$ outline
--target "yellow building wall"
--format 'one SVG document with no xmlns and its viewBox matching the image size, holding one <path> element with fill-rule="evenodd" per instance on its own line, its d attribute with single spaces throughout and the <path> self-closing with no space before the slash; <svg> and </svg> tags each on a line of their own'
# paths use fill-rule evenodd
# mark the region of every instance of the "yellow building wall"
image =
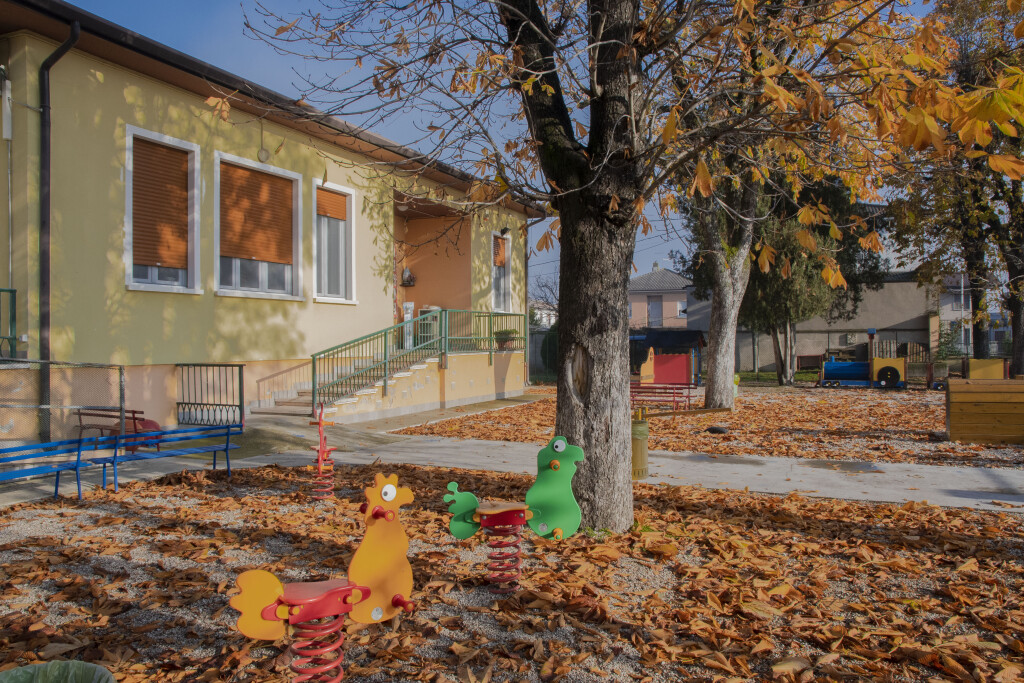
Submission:
<svg viewBox="0 0 1024 683">
<path fill-rule="evenodd" d="M 421 274 L 436 273 L 437 299 L 450 296 L 459 307 L 491 310 L 490 238 L 492 231 L 510 227 L 514 312 L 526 311 L 525 241 L 520 230 L 523 215 L 497 206 L 473 217 L 464 256 L 428 253 L 413 269 L 419 281 L 408 293 L 395 294 L 395 220 L 391 185 L 367 170 L 363 157 L 236 109 L 223 118 L 198 95 L 72 49 L 51 71 L 52 132 L 51 275 L 51 358 L 66 361 L 118 363 L 129 367 L 129 407 L 151 410 L 159 421 L 173 414 L 173 363 L 245 361 L 247 385 L 262 376 L 307 360 L 312 353 L 394 324 L 396 301 L 407 295 L 420 306 L 429 287 L 419 288 Z M 301 247 L 296 256 L 301 284 L 300 301 L 220 295 L 214 277 L 215 153 L 220 152 L 255 161 L 261 147 L 273 152 L 267 165 L 301 175 Z M 127 126 L 131 126 L 199 145 L 198 294 L 138 291 L 126 287 L 125 259 Z M 10 274 L 4 257 L 0 263 L 0 287 L 10 278 L 18 292 L 18 325 L 31 339 L 19 349 L 29 357 L 38 357 L 38 235 L 39 115 L 31 108 L 17 105 L 14 109 L 12 165 L 14 232 Z M 314 301 L 313 240 L 314 179 L 354 189 L 355 304 Z M 0 37 L 0 52 L 10 69 L 14 101 L 38 106 L 38 66 L 58 44 L 25 31 Z"/>
</svg>

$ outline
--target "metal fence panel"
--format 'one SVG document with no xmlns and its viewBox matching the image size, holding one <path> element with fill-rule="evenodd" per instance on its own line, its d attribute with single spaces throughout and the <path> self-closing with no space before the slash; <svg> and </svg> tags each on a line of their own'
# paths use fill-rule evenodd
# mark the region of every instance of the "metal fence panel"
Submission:
<svg viewBox="0 0 1024 683">
<path fill-rule="evenodd" d="M 220 426 L 244 423 L 244 364 L 225 364 L 196 363 L 192 364 L 177 364 L 177 421 L 179 425 Z"/>
<path fill-rule="evenodd" d="M 31 443 L 78 438 L 81 434 L 82 419 L 79 411 L 88 410 L 112 411 L 110 422 L 112 428 L 116 423 L 122 433 L 124 426 L 124 367 L 117 365 L 93 364 L 0 358 L 0 444 L 11 446 Z M 85 424 L 96 422 L 85 417 Z M 93 431 L 85 436 L 97 436 Z"/>
</svg>

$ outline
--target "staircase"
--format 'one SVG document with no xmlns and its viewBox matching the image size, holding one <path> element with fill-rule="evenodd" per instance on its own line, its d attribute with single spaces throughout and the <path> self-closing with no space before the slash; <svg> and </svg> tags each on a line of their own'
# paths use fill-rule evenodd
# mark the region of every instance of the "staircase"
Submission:
<svg viewBox="0 0 1024 683">
<path fill-rule="evenodd" d="M 387 397 L 391 386 L 398 380 L 426 371 L 427 365 L 451 353 L 520 350 L 525 348 L 525 316 L 517 314 L 448 310 L 438 310 L 314 354 L 310 362 L 263 380 L 280 376 L 289 381 L 288 387 L 273 402 L 273 407 L 253 407 L 250 412 L 313 416 L 317 404 L 331 405 L 353 402 L 361 396 L 375 394 Z"/>
</svg>

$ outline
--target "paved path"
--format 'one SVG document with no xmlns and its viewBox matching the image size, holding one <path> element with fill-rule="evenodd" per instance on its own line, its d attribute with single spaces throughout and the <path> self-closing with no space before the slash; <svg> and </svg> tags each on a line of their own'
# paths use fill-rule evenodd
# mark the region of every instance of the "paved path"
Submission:
<svg viewBox="0 0 1024 683">
<path fill-rule="evenodd" d="M 991 510 L 1014 510 L 1024 514 L 1024 468 L 979 468 L 729 455 L 712 456 L 692 453 L 653 451 L 650 455 L 650 483 L 685 484 L 779 494 L 797 492 L 809 496 L 903 503 L 912 500 L 947 506 L 960 506 Z M 438 418 L 428 413 L 362 425 L 329 427 L 329 443 L 345 449 L 334 454 L 337 463 L 367 464 L 379 458 L 383 462 L 535 473 L 537 445 L 384 434 L 373 429 L 395 429 L 408 424 L 421 424 Z M 201 467 L 196 459 L 170 458 L 120 466 L 121 479 L 149 480 L 167 473 Z M 0 507 L 52 495 L 52 477 L 37 480 L 0 485 Z M 268 417 L 251 420 L 247 428 L 276 431 L 295 436 L 312 437 L 315 431 L 305 418 Z M 252 467 L 274 463 L 286 466 L 305 465 L 313 460 L 310 451 L 292 450 L 285 452 L 233 460 L 233 467 Z M 99 485 L 99 467 L 82 473 L 86 485 Z M 65 475 L 61 493 L 73 495 L 74 477 Z M 476 412 L 468 407 L 462 414 Z"/>
</svg>

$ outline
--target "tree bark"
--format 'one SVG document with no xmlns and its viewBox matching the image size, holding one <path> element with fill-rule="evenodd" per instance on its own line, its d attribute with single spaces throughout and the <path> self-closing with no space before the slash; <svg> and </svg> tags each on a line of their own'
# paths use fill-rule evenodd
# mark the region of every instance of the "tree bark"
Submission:
<svg viewBox="0 0 1024 683">
<path fill-rule="evenodd" d="M 756 190 L 746 187 L 740 202 L 741 218 L 736 221 L 735 239 L 736 245 L 728 254 L 723 246 L 723 240 L 716 217 L 705 217 L 697 221 L 698 237 L 710 260 L 712 283 L 712 296 L 709 326 L 708 355 L 708 367 L 705 390 L 705 408 L 732 408 L 734 404 L 735 345 L 739 312 L 750 274 L 750 262 L 749 257 L 753 234 L 753 211 L 756 200 Z"/>
<path fill-rule="evenodd" d="M 635 231 L 616 226 L 578 205 L 579 217 L 564 209 L 560 211 L 563 221 L 569 219 L 575 227 L 570 237 L 564 231 L 561 252 L 559 315 L 559 367 L 556 416 L 556 433 L 583 447 L 587 458 L 579 466 L 573 487 L 582 509 L 585 527 L 625 531 L 633 521 L 629 385 L 628 318 L 626 311 L 628 297 L 628 278 L 634 245 Z"/>
<path fill-rule="evenodd" d="M 781 326 L 773 327 L 771 331 L 776 368 L 777 379 L 780 386 L 793 386 L 795 379 L 794 354 L 794 325 L 787 320 Z"/>
<path fill-rule="evenodd" d="M 1024 234 L 1010 234 L 1011 239 L 1001 243 L 1000 247 L 1005 264 L 1009 281 L 1009 291 L 1004 299 L 1004 303 L 1009 313 L 1011 333 L 1010 377 L 1014 378 L 1018 375 L 1024 375 L 1024 238 Z"/>
<path fill-rule="evenodd" d="M 990 271 L 985 257 L 986 237 L 978 231 L 974 231 L 979 234 L 965 234 L 961 240 L 970 291 L 972 324 L 972 356 L 977 359 L 986 359 L 990 357 L 989 336 L 989 324 L 987 316 L 987 291 L 990 284 Z"/>
<path fill-rule="evenodd" d="M 560 83 L 552 46 L 558 42 L 547 22 L 547 13 L 536 0 L 507 0 L 499 12 L 524 71 L 520 74 L 540 81 L 530 88 L 519 89 L 544 175 L 555 190 L 551 201 L 561 220 L 559 294 L 558 383 L 555 432 L 584 449 L 585 457 L 573 480 L 574 493 L 582 509 L 584 527 L 621 532 L 633 525 L 629 391 L 627 291 L 638 217 L 635 213 L 643 187 L 644 160 L 635 155 L 637 126 L 646 125 L 633 119 L 634 84 L 641 82 L 638 59 L 619 52 L 634 43 L 639 16 L 639 0 L 592 0 L 589 5 L 593 46 L 591 124 L 586 148 L 578 141 Z"/>
</svg>

